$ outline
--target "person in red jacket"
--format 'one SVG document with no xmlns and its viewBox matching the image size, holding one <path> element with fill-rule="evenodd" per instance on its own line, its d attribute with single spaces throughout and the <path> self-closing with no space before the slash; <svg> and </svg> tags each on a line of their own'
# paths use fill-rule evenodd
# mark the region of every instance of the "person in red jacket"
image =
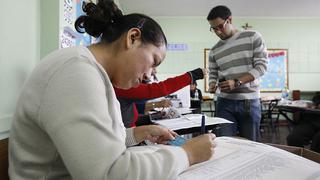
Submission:
<svg viewBox="0 0 320 180">
<path fill-rule="evenodd" d="M 141 84 L 137 87 L 125 90 L 126 89 L 121 89 L 114 87 L 116 95 L 120 103 L 121 107 L 121 112 L 124 125 L 128 128 L 136 125 L 138 118 L 138 112 L 135 103 L 137 101 L 145 99 L 152 99 L 162 97 L 170 94 L 188 85 L 193 81 L 203 78 L 206 73 L 205 69 L 198 68 L 191 71 L 185 73 L 179 76 L 173 77 L 157 83 L 145 84 Z"/>
</svg>

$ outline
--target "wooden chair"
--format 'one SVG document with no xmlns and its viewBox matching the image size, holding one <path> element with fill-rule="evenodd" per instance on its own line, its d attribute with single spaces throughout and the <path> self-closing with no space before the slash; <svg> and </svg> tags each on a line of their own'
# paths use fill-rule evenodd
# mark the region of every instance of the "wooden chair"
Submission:
<svg viewBox="0 0 320 180">
<path fill-rule="evenodd" d="M 9 138 L 0 140 L 0 180 L 9 180 L 8 173 L 8 139 Z"/>
</svg>

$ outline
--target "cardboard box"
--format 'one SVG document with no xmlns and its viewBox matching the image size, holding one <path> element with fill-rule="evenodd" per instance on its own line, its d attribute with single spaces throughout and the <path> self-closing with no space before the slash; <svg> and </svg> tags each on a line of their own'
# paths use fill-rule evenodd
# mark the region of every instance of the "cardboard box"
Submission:
<svg viewBox="0 0 320 180">
<path fill-rule="evenodd" d="M 295 154 L 303 157 L 307 159 L 311 160 L 320 164 L 320 154 L 318 153 L 305 148 L 299 147 L 290 146 L 284 145 L 275 144 L 267 143 L 267 144 L 272 146 L 275 147 L 282 149 Z"/>
</svg>

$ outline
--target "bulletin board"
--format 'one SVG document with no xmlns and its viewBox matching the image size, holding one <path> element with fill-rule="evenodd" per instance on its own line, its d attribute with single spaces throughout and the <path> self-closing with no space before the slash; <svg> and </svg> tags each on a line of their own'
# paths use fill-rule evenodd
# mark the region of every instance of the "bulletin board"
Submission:
<svg viewBox="0 0 320 180">
<path fill-rule="evenodd" d="M 289 89 L 288 78 L 288 50 L 286 49 L 268 49 L 268 69 L 264 76 L 261 77 L 260 82 L 260 87 L 261 91 L 268 92 L 278 92 L 285 88 Z M 210 50 L 211 49 L 208 48 L 204 49 L 204 66 L 205 68 L 209 68 L 209 56 Z M 209 80 L 207 75 L 205 78 L 205 92 L 209 92 Z"/>
<path fill-rule="evenodd" d="M 205 48 L 204 51 L 204 68 L 209 69 L 209 56 L 210 50 L 209 48 Z M 206 77 L 205 75 L 204 82 L 204 88 L 205 92 L 207 92 L 208 94 L 209 90 L 209 75 L 207 75 Z"/>
<path fill-rule="evenodd" d="M 289 89 L 288 78 L 288 50 L 286 49 L 268 49 L 268 66 L 267 71 L 264 76 L 261 77 L 260 82 L 260 87 L 261 91 L 268 92 L 278 92 L 285 88 Z"/>
</svg>

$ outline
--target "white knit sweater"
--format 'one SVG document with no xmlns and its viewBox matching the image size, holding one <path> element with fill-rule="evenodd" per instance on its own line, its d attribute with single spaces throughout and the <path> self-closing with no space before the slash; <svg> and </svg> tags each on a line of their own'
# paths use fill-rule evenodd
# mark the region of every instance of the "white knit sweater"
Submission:
<svg viewBox="0 0 320 180">
<path fill-rule="evenodd" d="M 121 118 L 120 107 L 115 95 L 112 85 L 105 71 L 96 61 L 94 57 L 86 47 L 74 47 L 54 52 L 43 59 L 30 76 L 23 89 L 17 105 L 9 140 L 9 170 L 10 178 L 14 180 L 61 179 L 89 180 L 116 179 L 123 180 L 127 179 L 156 180 L 175 179 L 177 175 L 188 167 L 188 161 L 186 153 L 181 147 L 164 146 L 153 153 L 147 153 L 131 151 L 127 147 L 135 143 L 131 129 L 125 130 Z"/>
</svg>

